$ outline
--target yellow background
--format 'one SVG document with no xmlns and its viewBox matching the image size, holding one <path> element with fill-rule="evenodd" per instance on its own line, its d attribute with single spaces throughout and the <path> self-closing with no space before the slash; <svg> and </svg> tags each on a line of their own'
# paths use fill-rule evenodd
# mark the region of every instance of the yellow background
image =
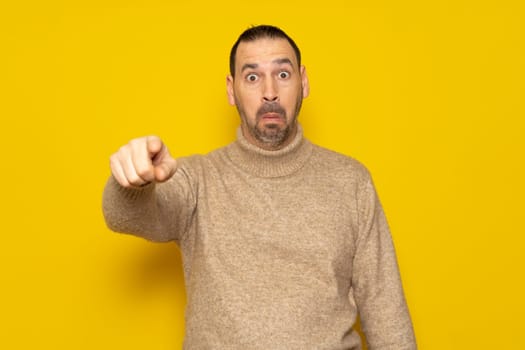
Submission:
<svg viewBox="0 0 525 350">
<path fill-rule="evenodd" d="M 524 239 L 524 81 L 524 15 L 522 1 L 332 1 L 312 2 L 288 1 L 123 1 L 19 1 L 0 4 L 1 228 L 0 349 L 179 349 L 182 342 L 185 299 L 179 254 L 175 244 L 154 244 L 126 235 L 112 234 L 105 226 L 101 212 L 101 193 L 109 173 L 108 156 L 131 138 L 151 133 L 161 135 L 176 156 L 205 152 L 232 141 L 238 120 L 235 109 L 227 104 L 225 89 L 229 50 L 239 33 L 252 24 L 270 23 L 283 27 L 300 45 L 311 82 L 311 95 L 304 103 L 301 118 L 307 136 L 315 142 L 361 160 L 371 170 L 392 229 L 410 309 L 420 349 L 524 349 L 523 320 L 525 314 L 523 258 Z"/>
</svg>

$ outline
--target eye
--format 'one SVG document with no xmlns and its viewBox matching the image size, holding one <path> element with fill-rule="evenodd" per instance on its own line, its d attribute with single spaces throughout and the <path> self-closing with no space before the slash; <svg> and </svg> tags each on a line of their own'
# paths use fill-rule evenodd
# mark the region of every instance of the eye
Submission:
<svg viewBox="0 0 525 350">
<path fill-rule="evenodd" d="M 279 75 L 278 73 L 279 78 L 284 79 L 286 79 L 290 77 L 290 73 L 286 71 L 281 71 L 280 73 L 279 71 Z"/>
<path fill-rule="evenodd" d="M 257 75 L 252 73 L 253 74 L 249 74 L 246 76 L 246 80 L 250 82 L 254 82 L 258 80 L 258 76 Z"/>
</svg>

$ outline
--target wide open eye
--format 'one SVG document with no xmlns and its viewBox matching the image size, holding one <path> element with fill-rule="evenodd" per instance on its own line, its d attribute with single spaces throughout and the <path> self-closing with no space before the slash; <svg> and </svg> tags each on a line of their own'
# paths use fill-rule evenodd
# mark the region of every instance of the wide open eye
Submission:
<svg viewBox="0 0 525 350">
<path fill-rule="evenodd" d="M 280 71 L 278 75 L 280 79 L 286 79 L 290 77 L 290 73 L 286 71 Z"/>
<path fill-rule="evenodd" d="M 245 79 L 250 82 L 255 82 L 257 81 L 259 77 L 255 74 L 251 73 L 252 74 L 248 74 Z"/>
</svg>

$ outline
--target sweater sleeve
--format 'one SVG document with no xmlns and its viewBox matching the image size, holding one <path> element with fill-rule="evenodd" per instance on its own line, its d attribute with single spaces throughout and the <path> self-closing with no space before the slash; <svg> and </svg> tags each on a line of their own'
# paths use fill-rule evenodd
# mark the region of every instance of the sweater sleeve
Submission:
<svg viewBox="0 0 525 350">
<path fill-rule="evenodd" d="M 180 165 L 174 176 L 165 183 L 150 184 L 141 188 L 124 188 L 111 176 L 106 184 L 103 195 L 103 213 L 107 225 L 112 231 L 132 234 L 156 242 L 180 241 L 188 229 L 195 211 L 196 203 L 193 184 L 186 168 Z"/>
<path fill-rule="evenodd" d="M 356 302 L 360 315 L 362 327 L 370 350 L 412 350 L 417 348 L 411 321 L 404 295 L 393 243 L 385 216 L 369 175 L 361 188 L 358 195 L 359 217 L 359 230 L 353 264 L 353 272 L 352 283 Z"/>
</svg>

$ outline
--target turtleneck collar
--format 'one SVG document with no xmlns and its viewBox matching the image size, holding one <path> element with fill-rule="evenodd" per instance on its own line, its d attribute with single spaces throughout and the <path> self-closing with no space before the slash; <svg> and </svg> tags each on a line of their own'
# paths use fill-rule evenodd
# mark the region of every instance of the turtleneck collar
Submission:
<svg viewBox="0 0 525 350">
<path fill-rule="evenodd" d="M 313 148 L 311 143 L 303 137 L 302 127 L 298 125 L 297 132 L 292 142 L 280 150 L 272 151 L 262 149 L 248 142 L 244 136 L 240 127 L 237 129 L 237 141 L 227 146 L 226 152 L 231 161 L 237 166 L 243 170 L 259 177 L 270 178 L 290 175 L 300 169 L 305 163 L 311 154 Z"/>
</svg>

